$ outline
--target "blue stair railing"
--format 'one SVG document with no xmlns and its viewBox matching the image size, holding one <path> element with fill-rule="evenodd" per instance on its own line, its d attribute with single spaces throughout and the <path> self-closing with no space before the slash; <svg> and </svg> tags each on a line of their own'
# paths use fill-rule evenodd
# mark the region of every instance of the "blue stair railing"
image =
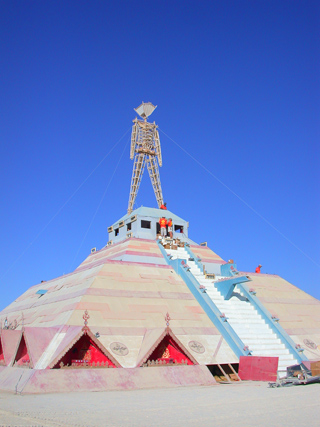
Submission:
<svg viewBox="0 0 320 427">
<path fill-rule="evenodd" d="M 245 283 L 251 280 L 249 276 L 239 273 L 234 263 L 229 263 L 221 265 L 221 275 L 229 278 L 215 283 L 214 285 L 226 300 L 231 297 L 235 287 L 236 286 L 243 294 L 265 321 L 268 325 L 298 362 L 299 363 L 303 363 L 303 361 L 308 361 L 308 359 L 300 350 L 299 346 L 297 346 L 291 338 L 278 322 L 280 320 L 274 318 L 263 305 L 256 296 L 254 292 L 251 292 Z M 196 264 L 203 272 L 203 265 L 200 260 L 192 251 L 189 245 L 185 244 L 185 249 L 190 257 Z M 222 314 L 209 297 L 205 294 L 201 294 L 203 298 L 207 297 L 215 308 L 214 312 L 220 317 Z M 168 258 L 165 250 L 160 242 L 160 249 L 162 249 L 162 253 Z M 232 328 L 230 327 L 240 342 L 242 342 Z M 199 284 L 195 278 L 196 285 L 197 289 Z M 188 274 L 194 278 L 192 274 Z M 200 305 L 202 306 L 201 302 L 199 301 Z M 227 339 L 226 339 L 230 346 L 231 346 Z"/>
<path fill-rule="evenodd" d="M 190 271 L 187 264 L 184 260 L 178 259 L 173 260 L 167 253 L 159 240 L 157 243 L 166 261 L 182 279 L 188 287 L 191 292 L 212 322 L 224 338 L 237 357 L 250 355 L 250 351 L 244 344 L 227 321 L 227 318 L 224 316 L 206 293 L 205 290 L 194 277 Z"/>
</svg>

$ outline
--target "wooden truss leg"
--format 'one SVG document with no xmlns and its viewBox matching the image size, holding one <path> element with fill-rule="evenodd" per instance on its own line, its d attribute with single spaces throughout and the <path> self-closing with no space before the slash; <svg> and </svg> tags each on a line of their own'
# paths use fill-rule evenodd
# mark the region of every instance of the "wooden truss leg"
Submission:
<svg viewBox="0 0 320 427">
<path fill-rule="evenodd" d="M 149 174 L 154 191 L 158 205 L 159 208 L 163 203 L 163 198 L 161 185 L 159 171 L 157 161 L 155 157 L 153 156 L 148 156 L 147 160 L 146 161 Z"/>
<path fill-rule="evenodd" d="M 146 158 L 146 154 L 142 153 L 141 153 L 135 155 L 132 176 L 130 193 L 128 207 L 128 214 L 132 213 L 134 203 L 138 192 L 141 181 L 145 166 Z"/>
</svg>

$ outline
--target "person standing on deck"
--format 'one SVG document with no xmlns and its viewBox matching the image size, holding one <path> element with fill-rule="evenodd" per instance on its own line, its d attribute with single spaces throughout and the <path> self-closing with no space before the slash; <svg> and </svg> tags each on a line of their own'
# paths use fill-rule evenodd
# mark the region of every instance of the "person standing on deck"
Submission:
<svg viewBox="0 0 320 427">
<path fill-rule="evenodd" d="M 172 218 L 169 218 L 168 223 L 168 233 L 171 239 L 173 238 L 173 227 Z"/>
<path fill-rule="evenodd" d="M 166 218 L 165 217 L 161 217 L 159 220 L 161 235 L 162 238 L 165 238 L 167 234 L 166 230 L 167 222 Z"/>
<path fill-rule="evenodd" d="M 256 269 L 255 268 L 255 273 L 259 273 L 257 274 L 261 273 L 261 269 L 262 265 L 260 263 Z"/>
</svg>

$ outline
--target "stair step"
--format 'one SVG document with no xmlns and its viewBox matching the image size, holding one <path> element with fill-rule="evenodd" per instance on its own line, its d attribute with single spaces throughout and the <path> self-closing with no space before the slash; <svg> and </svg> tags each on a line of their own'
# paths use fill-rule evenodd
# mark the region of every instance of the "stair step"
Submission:
<svg viewBox="0 0 320 427">
<path fill-rule="evenodd" d="M 242 306 L 233 305 L 232 303 L 226 304 L 224 299 L 221 300 L 222 297 L 214 297 L 213 300 L 215 300 L 219 301 L 220 306 L 227 310 L 228 309 L 232 310 L 236 313 L 253 314 L 259 315 L 257 311 L 253 309 L 249 309 L 245 306 L 241 307 Z"/>
<path fill-rule="evenodd" d="M 227 320 L 232 327 L 236 328 L 242 330 L 240 329 L 246 330 L 243 328 L 256 329 L 257 329 L 262 332 L 263 331 L 268 327 L 263 321 L 262 319 L 260 323 L 258 320 L 246 321 L 245 320 L 233 319 L 231 318 L 225 313 Z"/>
<path fill-rule="evenodd" d="M 239 327 L 236 325 L 229 324 L 239 336 L 242 340 L 246 337 L 250 337 L 256 341 L 257 342 L 262 334 L 270 334 L 268 335 L 272 337 L 274 336 L 271 330 L 264 329 L 252 327 L 251 328 L 247 327 Z"/>
<path fill-rule="evenodd" d="M 231 304 L 233 303 L 226 304 L 225 301 L 226 300 L 220 300 L 220 306 L 226 309 L 228 309 L 232 310 L 237 313 L 252 314 L 254 314 L 259 315 L 257 311 L 253 307 L 252 309 L 245 306 L 241 306 Z M 215 299 L 214 297 L 213 299 Z"/>
<path fill-rule="evenodd" d="M 279 348 L 279 350 L 283 350 L 286 349 L 284 345 L 285 344 L 273 343 L 268 344 L 264 343 L 260 343 L 250 344 L 250 345 L 246 342 L 245 344 L 249 346 L 250 350 L 254 351 L 265 350 L 272 350 L 277 351 Z"/>
<path fill-rule="evenodd" d="M 238 316 L 226 311 L 225 314 L 228 318 L 229 322 L 232 322 L 241 325 L 246 325 L 246 324 L 250 325 L 254 324 L 259 325 L 266 325 L 266 323 L 263 319 L 256 317 L 251 317 L 247 316 L 247 317 L 239 315 Z"/>
<path fill-rule="evenodd" d="M 275 338 L 271 335 L 269 335 L 263 338 L 260 335 L 258 339 L 256 338 L 244 338 L 245 340 L 245 342 L 249 347 L 256 344 L 258 342 L 259 342 L 264 345 L 282 344 L 280 339 L 276 338 Z"/>
<path fill-rule="evenodd" d="M 228 314 L 230 319 L 237 319 L 246 321 L 255 320 L 259 323 L 265 323 L 265 322 L 260 315 L 253 313 L 245 313 L 233 312 L 231 310 Z"/>
<path fill-rule="evenodd" d="M 266 330 L 267 326 L 262 320 L 260 323 L 256 320 L 250 322 L 248 321 L 239 321 L 237 318 L 236 320 L 232 319 L 226 314 L 227 320 L 231 326 L 240 330 L 246 330 L 243 328 L 256 329 L 257 329 L 262 332 L 262 331 Z"/>
<path fill-rule="evenodd" d="M 297 360 L 293 358 L 292 359 L 288 359 L 282 360 L 279 358 L 278 368 L 291 366 L 297 364 L 298 364 Z"/>
<path fill-rule="evenodd" d="M 248 329 L 257 329 L 262 332 L 266 332 L 269 331 L 272 333 L 273 333 L 272 329 L 265 323 L 241 323 L 233 322 L 233 321 L 229 319 L 229 323 L 239 330 L 241 330 L 245 331 Z"/>
<path fill-rule="evenodd" d="M 271 331 L 272 332 L 265 330 L 260 333 L 256 335 L 244 332 L 242 335 L 243 339 L 245 339 L 247 344 L 259 345 L 260 344 L 267 345 L 272 344 L 276 346 L 282 344 L 280 345 L 284 345 L 278 337 Z"/>
<path fill-rule="evenodd" d="M 288 355 L 290 354 L 288 349 L 282 349 L 272 350 L 265 349 L 261 350 L 257 350 L 253 352 L 255 354 L 253 355 L 262 356 L 270 356 Z"/>
<path fill-rule="evenodd" d="M 249 334 L 248 332 L 241 334 L 241 340 L 250 346 L 250 343 L 254 342 L 255 343 L 260 340 L 263 341 L 267 342 L 273 339 L 274 335 L 272 334 L 261 334 L 261 332 L 258 336 L 256 333 Z"/>
<path fill-rule="evenodd" d="M 218 301 L 220 304 L 221 305 L 223 306 L 223 302 L 224 300 L 222 296 L 217 295 L 213 296 L 211 295 L 207 292 L 208 295 L 213 302 Z"/>
<path fill-rule="evenodd" d="M 234 308 L 229 306 L 229 307 L 224 305 L 219 302 L 219 306 L 226 311 L 230 312 L 230 316 L 233 312 L 234 313 L 240 316 L 244 317 L 249 316 L 247 317 L 256 316 L 260 316 L 260 317 L 262 320 L 262 316 L 261 316 L 255 311 Z"/>
</svg>

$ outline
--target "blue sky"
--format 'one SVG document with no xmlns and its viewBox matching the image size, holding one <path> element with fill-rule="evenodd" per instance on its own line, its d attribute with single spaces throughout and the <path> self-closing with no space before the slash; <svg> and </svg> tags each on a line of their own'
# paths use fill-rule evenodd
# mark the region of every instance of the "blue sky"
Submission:
<svg viewBox="0 0 320 427">
<path fill-rule="evenodd" d="M 108 241 L 107 227 L 126 213 L 132 168 L 128 142 L 135 108 L 144 100 L 159 105 L 151 117 L 159 125 L 164 165 L 160 170 L 164 198 L 170 210 L 190 222 L 189 235 L 196 242 L 208 241 L 209 247 L 225 259 L 234 259 L 240 270 L 253 271 L 260 262 L 265 273 L 278 274 L 315 297 L 320 298 L 319 151 L 319 34 L 320 6 L 318 1 L 139 1 L 1 1 L 0 6 L 0 128 L 1 180 L 0 219 L 2 226 L 0 253 L 1 310 L 30 286 L 72 271 L 86 258 L 92 247 L 102 248 Z M 147 173 L 141 183 L 136 206 L 157 206 Z"/>
</svg>

